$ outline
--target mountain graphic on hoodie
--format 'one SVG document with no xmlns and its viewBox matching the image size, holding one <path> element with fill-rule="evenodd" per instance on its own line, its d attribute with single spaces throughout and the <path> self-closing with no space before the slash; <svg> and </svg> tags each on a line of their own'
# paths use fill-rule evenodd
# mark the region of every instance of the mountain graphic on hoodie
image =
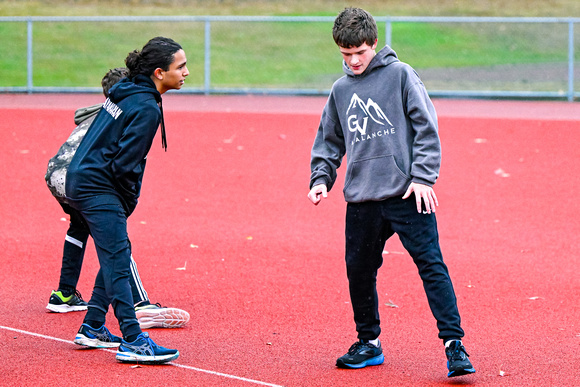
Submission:
<svg viewBox="0 0 580 387">
<path fill-rule="evenodd" d="M 374 102 L 370 97 L 366 103 L 355 93 L 353 93 L 347 112 L 349 126 L 349 130 L 353 131 L 358 130 L 362 135 L 366 134 L 366 128 L 369 117 L 375 122 L 381 125 L 390 124 L 388 125 L 393 126 L 385 114 L 381 109 L 378 104 Z M 362 126 L 361 128 L 360 121 L 362 117 Z"/>
</svg>

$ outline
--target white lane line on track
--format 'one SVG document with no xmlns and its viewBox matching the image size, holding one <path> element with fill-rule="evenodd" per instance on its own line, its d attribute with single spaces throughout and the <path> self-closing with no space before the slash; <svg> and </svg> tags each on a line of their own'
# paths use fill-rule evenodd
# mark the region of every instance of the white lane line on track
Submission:
<svg viewBox="0 0 580 387">
<path fill-rule="evenodd" d="M 250 383 L 267 386 L 274 387 L 283 387 L 283 386 L 260 381 L 237 376 L 214 371 L 199 368 L 175 363 L 170 361 L 168 364 L 177 367 L 222 377 L 232 379 L 243 381 Z M 69 340 L 62 339 L 37 333 L 26 331 L 19 329 L 3 326 L 0 325 L 0 329 L 2 329 L 28 335 L 65 343 L 74 344 L 74 342 Z M 118 351 L 104 348 L 100 348 L 99 350 L 107 351 L 108 352 L 115 353 Z"/>
</svg>

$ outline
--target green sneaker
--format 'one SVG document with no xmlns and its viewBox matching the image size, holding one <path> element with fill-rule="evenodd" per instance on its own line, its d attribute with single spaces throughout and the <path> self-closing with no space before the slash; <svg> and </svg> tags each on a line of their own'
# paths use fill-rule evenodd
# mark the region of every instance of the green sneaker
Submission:
<svg viewBox="0 0 580 387">
<path fill-rule="evenodd" d="M 81 294 L 77 291 L 73 294 L 67 297 L 63 296 L 62 292 L 53 290 L 50 297 L 48 305 L 46 307 L 49 311 L 59 313 L 66 313 L 76 311 L 83 311 L 87 310 L 88 305 L 82 298 Z"/>
</svg>

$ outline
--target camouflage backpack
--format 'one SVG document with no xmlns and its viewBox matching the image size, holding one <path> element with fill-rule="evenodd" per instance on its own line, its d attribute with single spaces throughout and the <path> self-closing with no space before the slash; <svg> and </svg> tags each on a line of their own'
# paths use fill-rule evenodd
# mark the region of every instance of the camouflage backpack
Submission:
<svg viewBox="0 0 580 387">
<path fill-rule="evenodd" d="M 54 197 L 61 202 L 66 202 L 65 198 L 66 194 L 65 190 L 67 169 L 74 155 L 87 131 L 96 117 L 102 106 L 102 103 L 88 107 L 79 109 L 75 113 L 75 123 L 77 126 L 70 135 L 64 144 L 59 149 L 56 155 L 49 160 L 45 178 L 48 187 Z"/>
</svg>

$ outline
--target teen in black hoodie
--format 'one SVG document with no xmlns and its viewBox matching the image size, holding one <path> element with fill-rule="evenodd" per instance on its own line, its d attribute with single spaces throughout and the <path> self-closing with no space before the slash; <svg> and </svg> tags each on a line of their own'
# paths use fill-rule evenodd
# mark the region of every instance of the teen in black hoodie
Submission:
<svg viewBox="0 0 580 387">
<path fill-rule="evenodd" d="M 76 126 L 65 142 L 59 149 L 56 155 L 49 160 L 45 177 L 48 188 L 70 218 L 70 223 L 66 235 L 63 248 L 62 263 L 58 287 L 56 291 L 52 291 L 46 309 L 52 312 L 63 313 L 87 310 L 88 303 L 83 300 L 77 286 L 81 272 L 86 246 L 90 233 L 81 215 L 75 210 L 69 206 L 65 199 L 66 193 L 65 189 L 66 175 L 70 164 L 87 131 L 102 108 L 103 103 L 77 109 L 74 118 Z M 131 271 L 130 281 L 136 313 L 141 329 L 154 328 L 175 328 L 184 326 L 189 320 L 189 313 L 181 309 L 164 307 L 159 304 L 152 304 L 140 278 L 136 262 L 131 258 Z M 109 98 L 109 90 L 122 79 L 128 76 L 129 70 L 124 67 L 108 70 L 101 82 L 105 98 Z"/>
<path fill-rule="evenodd" d="M 168 90 L 181 88 L 188 73 L 185 54 L 180 45 L 168 38 L 158 37 L 150 40 L 141 51 L 132 51 L 125 60 L 130 74 L 110 90 L 108 98 L 83 139 L 70 164 L 65 181 L 66 201 L 81 214 L 89 229 L 97 251 L 100 267 L 84 321 L 75 339 L 76 344 L 94 347 L 119 347 L 116 358 L 120 361 L 134 361 L 156 363 L 171 361 L 179 356 L 179 351 L 158 346 L 140 328 L 135 313 L 129 280 L 130 272 L 131 247 L 127 232 L 127 219 L 137 206 L 147 156 L 158 127 L 161 123 L 162 144 L 166 148 L 161 95 Z M 123 335 L 122 339 L 111 334 L 104 325 L 109 304 L 113 309 Z"/>
</svg>

